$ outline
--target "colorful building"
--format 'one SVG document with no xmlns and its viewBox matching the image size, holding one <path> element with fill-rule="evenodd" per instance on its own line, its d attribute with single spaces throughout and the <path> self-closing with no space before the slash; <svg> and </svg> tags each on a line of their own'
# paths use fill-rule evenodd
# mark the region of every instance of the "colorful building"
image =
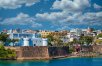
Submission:
<svg viewBox="0 0 102 66">
<path fill-rule="evenodd" d="M 48 42 L 47 38 L 41 38 L 41 34 L 37 33 L 7 33 L 9 34 L 9 38 L 12 39 L 18 39 L 20 41 L 13 43 L 12 42 L 10 43 L 5 45 L 10 46 L 47 46 L 48 44 L 47 40 Z"/>
<path fill-rule="evenodd" d="M 42 38 L 46 38 L 48 35 L 55 36 L 53 35 L 62 36 L 60 37 L 67 35 L 67 31 L 41 31 L 38 33 L 40 33 Z"/>
</svg>

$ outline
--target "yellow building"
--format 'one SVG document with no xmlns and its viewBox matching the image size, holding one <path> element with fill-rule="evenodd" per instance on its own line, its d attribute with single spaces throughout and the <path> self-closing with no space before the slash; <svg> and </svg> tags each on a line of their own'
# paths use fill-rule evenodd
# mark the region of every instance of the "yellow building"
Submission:
<svg viewBox="0 0 102 66">
<path fill-rule="evenodd" d="M 45 38 L 49 35 L 51 35 L 51 32 L 47 31 L 41 31 L 40 33 L 42 38 Z"/>
<path fill-rule="evenodd" d="M 62 36 L 67 35 L 67 31 L 60 31 L 62 32 L 56 31 L 41 31 L 40 33 L 42 38 L 45 38 L 49 35 L 55 36 L 53 35 Z"/>
</svg>

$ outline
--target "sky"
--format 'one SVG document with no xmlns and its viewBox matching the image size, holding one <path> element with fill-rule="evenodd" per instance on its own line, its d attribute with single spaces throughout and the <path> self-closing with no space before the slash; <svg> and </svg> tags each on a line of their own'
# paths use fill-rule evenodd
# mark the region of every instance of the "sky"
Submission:
<svg viewBox="0 0 102 66">
<path fill-rule="evenodd" d="M 97 29 L 102 29 L 102 0 L 0 0 L 0 30 L 7 29 L 17 29 L 17 28 L 21 29 L 25 29 L 42 30 L 67 30 L 75 28 L 85 28 L 89 27 Z"/>
</svg>

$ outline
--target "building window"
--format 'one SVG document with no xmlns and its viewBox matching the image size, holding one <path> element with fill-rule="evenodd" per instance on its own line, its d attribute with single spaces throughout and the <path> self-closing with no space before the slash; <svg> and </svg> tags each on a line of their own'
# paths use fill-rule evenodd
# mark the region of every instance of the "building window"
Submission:
<svg viewBox="0 0 102 66">
<path fill-rule="evenodd" d="M 36 44 L 33 44 L 33 46 L 36 46 Z"/>
</svg>

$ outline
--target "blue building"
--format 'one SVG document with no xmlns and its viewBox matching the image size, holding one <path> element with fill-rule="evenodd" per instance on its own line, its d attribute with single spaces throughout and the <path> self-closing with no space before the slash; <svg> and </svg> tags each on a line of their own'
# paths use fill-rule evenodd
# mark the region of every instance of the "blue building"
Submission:
<svg viewBox="0 0 102 66">
<path fill-rule="evenodd" d="M 27 37 L 30 38 L 41 38 L 41 34 L 37 33 L 31 34 L 33 33 L 10 33 L 9 36 L 10 39 L 19 39 Z"/>
<path fill-rule="evenodd" d="M 41 34 L 37 33 L 32 33 L 34 34 L 30 33 L 10 33 L 9 36 L 10 39 L 19 39 L 19 41 L 14 43 L 6 44 L 9 46 L 47 46 L 48 42 L 49 41 L 45 38 L 41 38 Z"/>
</svg>

